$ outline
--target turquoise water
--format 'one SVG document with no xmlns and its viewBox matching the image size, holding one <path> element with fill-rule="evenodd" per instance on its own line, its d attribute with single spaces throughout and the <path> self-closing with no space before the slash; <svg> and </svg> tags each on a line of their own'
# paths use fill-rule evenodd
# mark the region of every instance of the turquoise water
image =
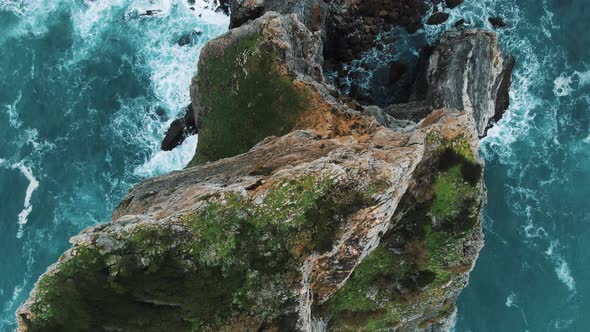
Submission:
<svg viewBox="0 0 590 332">
<path fill-rule="evenodd" d="M 487 164 L 485 177 L 488 190 L 488 202 L 484 216 L 486 243 L 471 277 L 471 283 L 459 300 L 459 319 L 456 325 L 456 331 L 590 331 L 590 253 L 587 242 L 590 237 L 590 130 L 590 38 L 588 20 L 590 16 L 590 3 L 586 0 L 551 1 L 545 0 L 487 2 L 491 11 L 504 15 L 513 27 L 500 34 L 503 47 L 517 56 L 518 62 L 511 99 L 512 103 L 508 115 L 483 143 L 481 149 Z"/>
<path fill-rule="evenodd" d="M 200 47 L 211 38 L 225 31 L 229 20 L 205 8 L 200 1 L 192 12 L 183 1 L 79 0 L 0 0 L 0 249 L 0 331 L 14 329 L 14 311 L 27 296 L 38 276 L 68 247 L 67 239 L 86 227 L 109 219 L 110 213 L 129 188 L 142 179 L 183 167 L 193 155 L 197 137 L 192 137 L 173 152 L 158 152 L 160 140 L 168 124 L 189 102 L 188 85 L 195 72 Z M 501 14 L 512 27 L 499 32 L 502 48 L 518 57 L 510 111 L 480 147 L 487 164 L 486 175 L 489 202 L 484 215 L 486 245 L 472 275 L 471 284 L 460 297 L 455 331 L 590 331 L 590 257 L 584 240 L 590 236 L 590 209 L 586 195 L 590 186 L 590 63 L 590 36 L 587 32 L 590 3 L 585 0 L 467 0 L 465 5 L 453 10 L 447 27 L 429 27 L 422 38 L 432 40 L 459 17 L 466 17 L 476 26 L 490 27 L 485 18 Z M 194 29 L 202 30 L 202 36 L 191 45 L 177 46 L 178 37 Z M 139 17 L 145 9 L 162 9 L 155 17 Z"/>
<path fill-rule="evenodd" d="M 26 298 L 36 279 L 68 246 L 68 239 L 84 228 L 110 219 L 110 214 L 130 187 L 142 179 L 183 167 L 191 158 L 196 145 L 196 137 L 192 137 L 173 152 L 158 152 L 162 136 L 171 120 L 190 102 L 188 87 L 195 72 L 200 49 L 207 40 L 226 31 L 229 21 L 227 17 L 199 7 L 199 2 L 193 12 L 184 1 L 157 1 L 97 0 L 93 2 L 78 0 L 45 1 L 33 0 L 0 0 L 0 249 L 0 332 L 14 329 L 14 313 L 19 304 Z M 202 30 L 202 36 L 192 44 L 181 47 L 176 44 L 180 36 L 194 29 Z M 158 16 L 149 17 L 138 16 L 147 9 L 162 9 Z"/>
</svg>

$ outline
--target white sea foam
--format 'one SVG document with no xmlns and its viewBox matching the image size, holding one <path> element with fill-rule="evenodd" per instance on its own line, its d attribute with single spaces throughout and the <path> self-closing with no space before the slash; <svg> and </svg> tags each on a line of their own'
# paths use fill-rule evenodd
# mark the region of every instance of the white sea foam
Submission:
<svg viewBox="0 0 590 332">
<path fill-rule="evenodd" d="M 76 4 L 72 4 L 71 11 L 72 11 L 73 27 L 76 31 L 75 34 L 79 41 L 90 42 L 94 42 L 95 38 L 103 31 L 108 22 L 113 20 L 112 16 L 115 12 L 111 9 L 122 6 L 127 2 L 124 0 L 98 0 L 94 1 L 85 1 L 84 6 L 79 2 Z M 81 49 L 80 45 L 76 45 L 75 49 Z"/>
<path fill-rule="evenodd" d="M 19 92 L 12 104 L 7 105 L 3 105 L 6 112 L 7 112 L 9 119 L 9 123 L 11 127 L 16 129 L 20 128 L 22 124 L 19 120 L 18 112 L 17 107 L 22 98 L 22 91 L 19 91 Z"/>
<path fill-rule="evenodd" d="M 575 74 L 579 79 L 580 81 L 580 85 L 583 86 L 590 84 L 590 70 L 585 70 L 587 71 L 579 72 L 581 71 L 576 71 Z"/>
<path fill-rule="evenodd" d="M 556 96 L 561 97 L 567 96 L 571 94 L 573 90 L 572 86 L 571 86 L 573 82 L 573 77 L 571 76 L 566 76 L 562 75 L 560 76 L 554 80 L 554 87 L 553 91 Z"/>
<path fill-rule="evenodd" d="M 548 38 L 552 38 L 552 30 L 556 30 L 561 29 L 559 25 L 555 24 L 553 19 L 555 15 L 549 10 L 549 7 L 547 3 L 547 0 L 543 0 L 543 6 L 544 14 L 542 18 L 541 16 L 542 27 L 544 35 Z"/>
<path fill-rule="evenodd" d="M 524 209 L 526 216 L 526 224 L 522 228 L 524 232 L 525 239 L 547 239 L 549 236 L 547 232 L 544 227 L 535 225 L 533 221 L 532 212 L 532 206 L 528 206 Z"/>
<path fill-rule="evenodd" d="M 30 237 L 27 241 L 22 242 L 27 244 L 23 246 L 23 255 L 26 259 L 26 267 L 21 282 L 14 286 L 12 291 L 12 295 L 8 301 L 3 304 L 2 311 L 6 314 L 2 317 L 0 317 L 0 328 L 12 325 L 14 321 L 14 313 L 23 300 L 22 296 L 24 291 L 32 284 L 32 269 L 35 262 L 34 245 L 32 244 L 38 244 L 33 242 L 43 242 L 45 237 L 41 235 L 33 241 Z M 35 233 L 36 236 L 40 233 Z"/>
<path fill-rule="evenodd" d="M 575 280 L 572 275 L 568 264 L 563 257 L 559 254 L 559 241 L 553 239 L 544 254 L 552 261 L 554 265 L 554 269 L 558 279 L 567 287 L 569 291 L 575 294 L 576 290 Z"/>
<path fill-rule="evenodd" d="M 198 140 L 198 135 L 194 135 L 187 138 L 182 144 L 171 151 L 158 151 L 145 163 L 135 169 L 134 174 L 142 177 L 146 177 L 155 174 L 161 174 L 184 168 L 191 160 L 195 152 Z"/>
<path fill-rule="evenodd" d="M 163 28 L 161 24 L 143 25 L 145 35 L 140 53 L 145 60 L 145 69 L 150 75 L 151 89 L 155 96 L 160 102 L 160 106 L 167 114 L 171 118 L 177 117 L 184 107 L 190 103 L 189 88 L 192 78 L 196 74 L 197 64 L 201 49 L 209 39 L 219 35 L 227 30 L 228 19 L 226 15 L 215 13 L 210 9 L 204 8 L 211 5 L 199 0 L 195 5 L 195 12 L 187 8 L 184 0 L 181 5 L 170 6 L 171 15 L 169 23 Z M 143 176 L 152 176 L 184 167 L 190 160 L 196 148 L 197 137 L 189 138 L 184 144 L 173 151 L 167 152 L 160 151 L 159 147 L 163 136 L 170 122 L 163 123 L 152 116 L 143 121 L 144 128 L 139 128 L 146 133 L 140 135 L 149 147 L 151 152 L 145 163 L 134 170 L 133 174 Z M 175 42 L 180 35 L 191 30 L 200 30 L 203 35 L 190 45 L 180 46 Z M 202 14 L 199 19 L 198 14 Z"/>
<path fill-rule="evenodd" d="M 19 105 L 20 96 L 8 105 L 0 105 L 0 117 L 10 125 L 10 149 L 0 162 L 1 167 L 13 168 L 29 181 L 24 195 L 23 208 L 18 217 L 18 234 L 26 262 L 25 274 L 18 274 L 19 281 L 3 289 L 6 300 L 1 307 L 0 330 L 14 328 L 14 313 L 33 283 L 40 265 L 32 260 L 33 252 L 42 252 L 57 256 L 55 241 L 64 241 L 64 233 L 103 221 L 124 192 L 141 178 L 183 168 L 195 152 L 197 136 L 190 137 L 180 146 L 170 152 L 159 151 L 161 140 L 172 118 L 178 115 L 190 101 L 188 90 L 191 79 L 195 73 L 200 50 L 206 41 L 226 31 L 229 18 L 205 8 L 205 2 L 197 0 L 195 11 L 188 9 L 185 0 L 158 1 L 100 0 L 91 1 L 69 0 L 0 0 L 0 10 L 9 10 L 18 16 L 18 21 L 0 34 L 0 47 L 5 47 L 4 42 L 12 38 L 43 38 L 62 12 L 70 17 L 72 42 L 56 65 L 51 68 L 32 67 L 23 74 L 28 78 L 38 78 L 49 69 L 51 78 L 69 77 L 72 90 L 84 92 L 93 87 L 91 78 L 82 74 L 74 76 L 72 72 L 84 69 L 84 61 L 96 61 L 97 48 L 104 47 L 104 41 L 115 41 L 114 46 L 122 45 L 131 51 L 120 55 L 138 78 L 151 81 L 148 91 L 141 97 L 130 97 L 122 93 L 119 110 L 114 110 L 100 135 L 110 135 L 108 141 L 115 143 L 106 150 L 105 158 L 115 166 L 100 171 L 91 179 L 82 179 L 52 198 L 56 203 L 52 221 L 37 225 L 35 209 L 39 185 L 48 186 L 54 179 L 44 172 L 45 156 L 57 147 L 68 146 L 85 122 L 68 123 L 65 136 L 45 141 L 46 130 L 32 128 Z M 146 9 L 162 9 L 162 15 L 125 20 L 124 12 L 142 7 Z M 67 168 L 78 175 L 97 170 L 87 161 L 75 160 Z M 176 42 L 181 35 L 194 29 L 202 30 L 202 35 L 190 45 L 178 46 Z M 121 160 L 120 150 L 136 154 Z M 76 106 L 62 110 L 67 114 L 80 111 Z M 91 122 L 95 112 L 105 111 L 95 106 L 98 109 L 88 111 Z M 40 61 L 39 54 L 30 53 L 34 63 Z M 85 114 L 71 114 L 80 119 Z M 25 227 L 28 221 L 35 229 Z"/>
<path fill-rule="evenodd" d="M 28 34 L 39 35 L 46 33 L 48 30 L 47 23 L 51 15 L 62 2 L 63 1 L 35 0 L 0 0 L 0 11 L 4 11 L 11 12 L 20 18 L 17 25 L 0 34 L 0 46 L 7 40 L 12 37 L 16 37 Z"/>
<path fill-rule="evenodd" d="M 539 83 L 538 74 L 542 67 L 542 61 L 534 51 L 531 41 L 524 39 L 515 39 L 511 36 L 506 36 L 501 40 L 505 47 L 520 51 L 517 55 L 520 64 L 513 74 L 513 81 L 512 88 L 509 94 L 510 100 L 510 104 L 509 108 L 502 118 L 492 129 L 488 131 L 488 135 L 482 142 L 481 148 L 483 156 L 498 156 L 501 162 L 508 165 L 517 162 L 518 159 L 513 158 L 512 145 L 528 135 L 532 127 L 536 113 L 535 111 L 543 105 L 544 101 L 539 97 L 535 91 Z"/>
<path fill-rule="evenodd" d="M 186 1 L 152 0 L 144 0 L 131 2 L 127 0 L 98 0 L 75 5 L 72 11 L 73 27 L 76 31 L 72 57 L 64 64 L 64 70 L 74 69 L 76 64 L 94 54 L 94 49 L 100 46 L 106 34 L 112 35 L 125 34 L 135 51 L 133 55 L 124 54 L 120 57 L 134 72 L 138 77 L 149 75 L 151 96 L 119 99 L 121 109 L 115 113 L 108 129 L 109 135 L 115 135 L 122 144 L 133 144 L 150 155 L 140 157 L 146 160 L 144 164 L 129 170 L 130 175 L 152 176 L 183 167 L 189 153 L 190 143 L 196 139 L 190 139 L 182 148 L 183 153 L 162 153 L 159 148 L 161 141 L 170 122 L 162 120 L 176 118 L 190 102 L 189 89 L 192 78 L 196 72 L 200 50 L 208 40 L 226 31 L 229 21 L 227 15 L 215 13 L 209 2 L 197 1 L 191 10 Z M 192 30 L 200 30 L 202 35 L 189 44 L 181 47 L 177 43 L 178 38 Z M 147 10 L 153 10 L 157 15 L 142 16 Z M 84 79 L 75 85 L 83 85 L 88 83 Z M 112 24 L 112 20 L 121 20 L 121 24 Z M 111 30 L 123 28 L 127 31 Z"/>
<path fill-rule="evenodd" d="M 574 322 L 574 320 L 572 319 L 558 319 L 553 322 L 553 327 L 558 330 L 562 330 L 569 329 L 572 325 Z"/>
<path fill-rule="evenodd" d="M 23 210 L 19 213 L 18 217 L 18 221 L 19 227 L 17 234 L 17 238 L 21 238 L 23 234 L 24 228 L 28 221 L 28 215 L 32 212 L 33 206 L 31 203 L 31 197 L 35 190 L 39 187 L 39 183 L 33 174 L 32 170 L 28 167 L 21 163 L 13 164 L 12 168 L 20 170 L 22 174 L 26 177 L 29 182 L 26 192 Z"/>
<path fill-rule="evenodd" d="M 25 13 L 26 9 L 26 2 L 21 1 L 9 0 L 0 0 L 0 11 L 12 12 L 18 15 L 22 15 Z"/>
<path fill-rule="evenodd" d="M 554 87 L 553 91 L 556 96 L 560 97 L 564 97 L 568 96 L 579 89 L 580 87 L 584 87 L 590 85 L 590 70 L 583 71 L 579 71 L 575 70 L 572 74 L 561 73 L 559 77 L 554 80 Z"/>
<path fill-rule="evenodd" d="M 524 310 L 516 303 L 517 299 L 517 294 L 513 292 L 506 298 L 506 300 L 505 305 L 510 308 L 513 307 L 519 310 L 520 311 L 526 326 L 528 326 L 528 323 Z"/>
<path fill-rule="evenodd" d="M 19 227 L 17 233 L 17 238 L 21 238 L 23 234 L 24 228 L 28 221 L 28 217 L 32 211 L 33 207 L 31 200 L 32 196 L 35 191 L 39 186 L 39 182 L 35 177 L 30 167 L 26 166 L 21 162 L 15 163 L 11 165 L 4 159 L 0 159 L 0 167 L 8 167 L 12 169 L 19 170 L 27 179 L 29 183 L 26 190 L 25 195 L 22 211 L 18 215 L 18 223 Z"/>
<path fill-rule="evenodd" d="M 0 321 L 0 326 L 9 326 L 13 324 L 13 319 L 16 308 L 19 304 L 22 299 L 20 297 L 23 291 L 28 284 L 28 280 L 32 277 L 30 275 L 26 275 L 23 280 L 20 284 L 16 285 L 12 291 L 12 295 L 9 300 L 5 303 L 3 307 L 3 311 L 6 315 Z"/>
</svg>

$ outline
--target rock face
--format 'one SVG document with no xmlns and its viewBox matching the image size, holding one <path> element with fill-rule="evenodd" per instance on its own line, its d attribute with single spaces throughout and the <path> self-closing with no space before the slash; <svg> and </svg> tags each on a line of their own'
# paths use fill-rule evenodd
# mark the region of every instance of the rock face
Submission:
<svg viewBox="0 0 590 332">
<path fill-rule="evenodd" d="M 429 25 L 438 25 L 443 23 L 447 21 L 450 16 L 450 14 L 442 12 L 438 12 L 436 13 L 435 13 L 428 18 L 426 23 Z"/>
<path fill-rule="evenodd" d="M 186 138 L 197 133 L 197 128 L 194 116 L 194 112 L 190 104 L 185 110 L 185 114 L 180 118 L 174 120 L 170 125 L 161 144 L 161 150 L 166 151 L 170 151 L 179 145 L 183 143 Z"/>
<path fill-rule="evenodd" d="M 253 20 L 261 16 L 266 12 L 272 11 L 283 14 L 287 14 L 292 13 L 297 15 L 299 21 L 308 27 L 310 31 L 314 32 L 323 28 L 327 12 L 327 7 L 323 0 L 287 0 L 231 0 L 231 14 L 230 29 L 238 27 L 250 20 Z"/>
<path fill-rule="evenodd" d="M 356 58 L 363 52 L 374 46 L 375 38 L 378 34 L 394 27 L 404 27 L 409 33 L 414 33 L 423 26 L 422 21 L 429 8 L 428 2 L 424 0 L 368 0 L 364 1 L 354 0 L 326 0 L 328 6 L 327 29 L 327 38 L 325 52 L 326 59 L 330 62 L 348 62 Z"/>
<path fill-rule="evenodd" d="M 506 96 L 510 87 L 510 80 L 514 64 L 513 60 L 504 61 L 497 45 L 496 37 L 494 33 L 475 30 L 451 31 L 445 34 L 435 48 L 426 52 L 428 60 L 422 65 L 425 69 L 418 79 L 415 100 L 425 100 L 433 109 L 446 107 L 465 110 L 473 115 L 479 136 L 483 137 L 490 121 L 496 113 L 504 111 L 508 106 Z M 503 96 L 504 102 L 500 103 L 502 111 L 495 109 L 499 96 Z M 482 58 L 491 58 L 493 61 L 481 61 Z"/>
<path fill-rule="evenodd" d="M 19 331 L 449 331 L 455 315 L 455 300 L 465 286 L 483 242 L 480 214 L 485 195 L 482 177 L 482 162 L 477 153 L 478 139 L 497 112 L 496 101 L 504 101 L 503 89 L 509 88 L 509 77 L 493 33 L 475 30 L 448 33 L 424 55 L 412 103 L 385 108 L 362 106 L 340 94 L 324 81 L 322 49 L 329 37 L 322 22 L 316 31 L 298 15 L 296 1 L 292 8 L 279 12 L 258 13 L 254 21 L 232 20 L 236 28 L 210 43 L 202 50 L 198 74 L 190 88 L 195 116 L 200 132 L 198 151 L 192 167 L 145 181 L 132 189 L 113 214 L 112 222 L 87 229 L 71 239 L 72 246 L 39 280 L 29 299 L 18 310 Z M 256 6 L 260 1 L 245 1 L 234 2 Z"/>
</svg>

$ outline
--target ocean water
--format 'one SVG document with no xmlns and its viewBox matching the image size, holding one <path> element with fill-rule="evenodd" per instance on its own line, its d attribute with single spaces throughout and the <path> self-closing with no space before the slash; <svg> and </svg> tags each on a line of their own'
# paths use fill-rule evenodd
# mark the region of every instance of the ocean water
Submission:
<svg viewBox="0 0 590 332">
<path fill-rule="evenodd" d="M 511 27 L 500 31 L 500 42 L 504 50 L 516 56 L 517 62 L 511 94 L 511 105 L 506 115 L 482 143 L 480 150 L 486 162 L 485 178 L 488 191 L 488 202 L 483 214 L 486 242 L 472 275 L 470 284 L 459 298 L 456 331 L 590 331 L 590 253 L 587 242 L 590 237 L 590 59 L 590 38 L 588 20 L 590 16 L 590 0 L 527 0 L 467 1 L 465 6 L 456 10 L 457 14 L 472 20 L 475 24 L 491 28 L 485 20 L 488 16 L 501 15 Z"/>
<path fill-rule="evenodd" d="M 204 1 L 198 1 L 192 11 L 184 1 L 134 0 L 0 0 L 0 250 L 0 332 L 14 329 L 14 313 L 40 275 L 68 246 L 67 239 L 85 227 L 108 220 L 111 212 L 131 186 L 145 178 L 183 167 L 191 159 L 198 137 L 192 137 L 171 153 L 158 152 L 160 140 L 170 121 L 189 103 L 188 85 L 195 72 L 200 48 L 207 40 L 226 31 L 228 18 L 211 10 Z M 476 27 L 492 28 L 486 18 L 500 14 L 510 26 L 498 31 L 502 49 L 518 57 L 509 111 L 481 144 L 481 152 L 486 162 L 487 205 L 484 212 L 486 243 L 471 277 L 471 283 L 459 298 L 455 331 L 590 331 L 590 254 L 585 240 L 590 237 L 590 141 L 590 37 L 587 20 L 590 15 L 590 2 L 586 0 L 470 0 L 452 11 L 447 25 L 426 28 L 418 38 L 431 41 L 461 17 Z M 180 36 L 196 28 L 203 32 L 191 45 L 180 47 L 176 42 Z M 139 16 L 147 9 L 162 10 L 152 17 Z"/>
<path fill-rule="evenodd" d="M 0 0 L 0 331 L 11 331 L 15 326 L 15 310 L 26 298 L 38 276 L 69 247 L 68 239 L 86 227 L 109 220 L 112 211 L 130 187 L 145 178 L 184 167 L 192 157 L 198 137 L 192 137 L 172 152 L 159 152 L 159 145 L 167 126 L 189 103 L 188 87 L 196 69 L 200 50 L 206 41 L 226 31 L 229 23 L 228 17 L 214 12 L 203 2 L 196 3 L 191 11 L 186 1 L 93 0 Z M 200 30 L 202 34 L 189 45 L 178 46 L 177 39 L 193 30 Z M 148 10 L 162 10 L 150 18 L 139 15 Z"/>
</svg>

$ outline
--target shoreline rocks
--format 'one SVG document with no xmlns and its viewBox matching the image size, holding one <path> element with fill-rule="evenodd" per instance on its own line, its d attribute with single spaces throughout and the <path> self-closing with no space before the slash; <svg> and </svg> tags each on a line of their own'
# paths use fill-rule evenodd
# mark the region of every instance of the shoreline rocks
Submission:
<svg viewBox="0 0 590 332">
<path fill-rule="evenodd" d="M 171 151 L 176 147 L 182 144 L 186 138 L 192 135 L 197 134 L 197 128 L 194 116 L 194 112 L 190 104 L 186 109 L 183 117 L 175 120 L 171 123 L 166 133 L 161 145 L 161 151 Z"/>
<path fill-rule="evenodd" d="M 508 27 L 508 25 L 504 20 L 502 17 L 496 16 L 494 17 L 490 17 L 488 20 L 491 25 L 495 28 L 504 28 Z"/>
<path fill-rule="evenodd" d="M 178 39 L 177 44 L 180 46 L 184 46 L 189 45 L 195 43 L 202 34 L 202 31 L 198 30 L 193 30 L 183 35 Z"/>
<path fill-rule="evenodd" d="M 427 19 L 426 24 L 431 25 L 439 25 L 447 21 L 450 16 L 450 14 L 442 12 L 438 12 L 433 14 Z"/>
</svg>

